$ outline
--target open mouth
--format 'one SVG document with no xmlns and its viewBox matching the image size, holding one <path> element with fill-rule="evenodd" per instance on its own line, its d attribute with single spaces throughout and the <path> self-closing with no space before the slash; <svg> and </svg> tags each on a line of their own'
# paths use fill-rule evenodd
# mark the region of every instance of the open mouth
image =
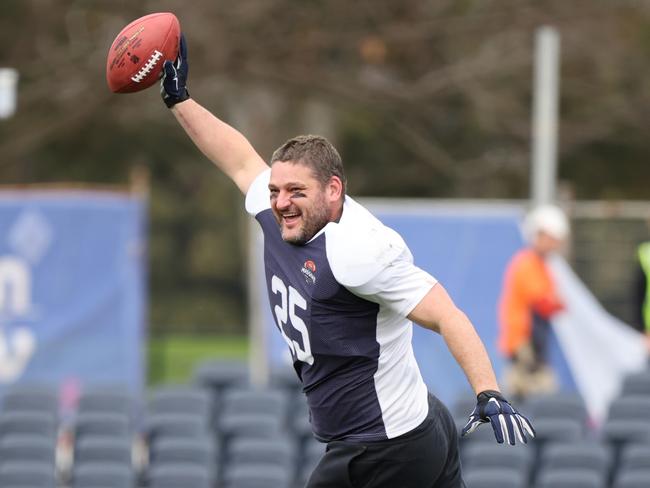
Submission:
<svg viewBox="0 0 650 488">
<path fill-rule="evenodd" d="M 293 213 L 289 214 L 283 214 L 282 217 L 283 222 L 284 222 L 287 227 L 291 227 L 296 224 L 299 220 L 300 218 L 300 214 L 298 213 Z"/>
</svg>

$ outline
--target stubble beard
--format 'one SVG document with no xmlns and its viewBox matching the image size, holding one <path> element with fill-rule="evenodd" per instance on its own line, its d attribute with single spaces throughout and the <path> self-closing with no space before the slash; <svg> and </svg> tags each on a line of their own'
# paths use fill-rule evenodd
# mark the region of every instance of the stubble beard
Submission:
<svg viewBox="0 0 650 488">
<path fill-rule="evenodd" d="M 301 246 L 305 244 L 330 221 L 328 209 L 324 201 L 316 201 L 312 207 L 301 212 L 302 225 L 297 234 L 291 235 L 286 234 L 284 226 L 280 217 L 280 224 L 282 237 L 284 241 L 292 245 Z"/>
</svg>

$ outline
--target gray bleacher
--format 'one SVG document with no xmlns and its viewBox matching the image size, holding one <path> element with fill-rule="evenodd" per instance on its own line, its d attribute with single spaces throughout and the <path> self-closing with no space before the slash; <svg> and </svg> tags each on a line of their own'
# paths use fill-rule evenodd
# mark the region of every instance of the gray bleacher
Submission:
<svg viewBox="0 0 650 488">
<path fill-rule="evenodd" d="M 612 401 L 605 422 L 597 430 L 589 421 L 586 407 L 581 398 L 574 393 L 563 392 L 531 398 L 518 407 L 529 416 L 538 434 L 536 439 L 526 445 L 508 446 L 496 446 L 490 426 L 485 425 L 469 436 L 461 439 L 461 456 L 467 488 L 509 487 L 516 488 L 650 488 L 650 364 L 645 371 L 628 375 L 624 380 L 619 396 Z M 464 424 L 467 414 L 473 407 L 474 399 L 467 395 L 458 399 L 450 408 L 460 430 Z"/>
<path fill-rule="evenodd" d="M 0 487 L 61 488 L 169 488 L 183 486 L 199 488 L 302 488 L 324 451 L 324 446 L 311 436 L 307 404 L 292 371 L 274 371 L 268 388 L 255 388 L 249 384 L 246 364 L 229 361 L 211 361 L 197 365 L 191 383 L 179 385 L 160 385 L 150 388 L 140 408 L 130 393 L 114 386 L 92 386 L 83 391 L 74 418 L 63 421 L 57 417 L 57 393 L 49 386 L 24 384 L 5 393 L 0 413 Z M 460 441 L 463 467 L 468 488 L 547 488 L 559 486 L 573 488 L 648 488 L 650 480 L 650 370 L 626 377 L 620 394 L 611 404 L 605 422 L 597 431 L 589 421 L 584 403 L 575 393 L 560 393 L 532 398 L 520 407 L 531 419 L 539 436 L 527 445 L 508 446 L 496 444 L 489 424 Z M 450 408 L 460 429 L 475 403 L 471 395 L 460 397 Z"/>
</svg>

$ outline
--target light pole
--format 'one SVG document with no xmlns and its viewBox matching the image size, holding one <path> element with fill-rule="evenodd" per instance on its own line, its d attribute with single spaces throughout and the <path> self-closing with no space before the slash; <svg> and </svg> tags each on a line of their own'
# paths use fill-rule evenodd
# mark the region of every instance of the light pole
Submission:
<svg viewBox="0 0 650 488">
<path fill-rule="evenodd" d="M 531 199 L 534 206 L 552 203 L 556 197 L 557 152 L 558 115 L 560 54 L 560 35 L 556 29 L 547 26 L 539 29 L 536 33 L 534 75 L 533 115 L 531 191 Z"/>
</svg>

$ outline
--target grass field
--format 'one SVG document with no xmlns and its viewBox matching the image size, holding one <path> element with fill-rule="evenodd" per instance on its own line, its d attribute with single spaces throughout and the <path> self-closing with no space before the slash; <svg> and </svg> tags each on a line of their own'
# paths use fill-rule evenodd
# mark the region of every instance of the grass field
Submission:
<svg viewBox="0 0 650 488">
<path fill-rule="evenodd" d="M 195 335 L 169 335 L 150 338 L 148 345 L 148 383 L 152 385 L 164 383 L 184 383 L 191 380 L 193 370 L 198 362 L 208 359 L 239 359 L 246 360 L 248 352 L 248 340 L 247 336 Z"/>
</svg>

